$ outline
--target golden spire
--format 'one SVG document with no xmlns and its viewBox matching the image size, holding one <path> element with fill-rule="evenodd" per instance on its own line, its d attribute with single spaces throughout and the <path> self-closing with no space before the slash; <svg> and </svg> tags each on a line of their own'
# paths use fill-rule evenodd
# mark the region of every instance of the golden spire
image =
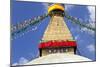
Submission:
<svg viewBox="0 0 100 67">
<path fill-rule="evenodd" d="M 64 12 L 64 6 L 63 5 L 59 3 L 54 3 L 56 4 L 53 4 L 49 6 L 48 7 L 48 14 L 51 14 L 49 13 L 55 10 L 59 10 Z"/>
</svg>

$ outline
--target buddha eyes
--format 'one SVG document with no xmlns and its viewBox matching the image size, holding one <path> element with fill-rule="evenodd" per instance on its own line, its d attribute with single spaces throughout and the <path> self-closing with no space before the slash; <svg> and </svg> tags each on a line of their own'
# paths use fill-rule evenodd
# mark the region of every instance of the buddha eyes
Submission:
<svg viewBox="0 0 100 67">
<path fill-rule="evenodd" d="M 48 49 L 48 53 L 60 53 L 67 52 L 69 50 L 62 48 L 60 49 Z"/>
</svg>

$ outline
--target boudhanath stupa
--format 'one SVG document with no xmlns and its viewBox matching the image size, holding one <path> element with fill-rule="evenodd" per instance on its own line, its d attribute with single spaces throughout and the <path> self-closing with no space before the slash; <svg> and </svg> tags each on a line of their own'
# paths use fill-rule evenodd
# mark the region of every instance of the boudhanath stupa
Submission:
<svg viewBox="0 0 100 67">
<path fill-rule="evenodd" d="M 67 24 L 65 24 L 64 18 L 63 14 L 64 16 L 64 9 L 65 11 L 64 5 L 59 3 L 54 3 L 56 4 L 49 4 L 48 9 L 48 13 L 51 18 L 49 23 L 44 33 L 41 42 L 40 40 L 39 49 L 39 57 L 23 65 L 27 65 L 42 64 L 60 63 L 67 62 L 65 63 L 74 62 L 78 62 L 91 61 L 91 60 L 87 58 L 76 54 L 77 44 L 72 35 L 68 27 L 67 28 Z"/>
</svg>

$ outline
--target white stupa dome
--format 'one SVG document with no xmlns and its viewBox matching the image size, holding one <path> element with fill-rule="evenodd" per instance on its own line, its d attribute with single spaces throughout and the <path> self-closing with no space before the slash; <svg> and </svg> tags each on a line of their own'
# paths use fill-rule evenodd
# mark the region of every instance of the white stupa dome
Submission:
<svg viewBox="0 0 100 67">
<path fill-rule="evenodd" d="M 89 59 L 81 56 L 72 54 L 60 53 L 56 53 L 54 54 L 50 54 L 46 56 L 40 57 L 29 62 L 23 65 L 28 65 L 41 64 L 48 64 L 51 63 L 49 64 L 54 63 L 62 63 L 67 62 L 65 63 L 74 62 L 80 62 L 91 61 L 93 61 Z"/>
</svg>

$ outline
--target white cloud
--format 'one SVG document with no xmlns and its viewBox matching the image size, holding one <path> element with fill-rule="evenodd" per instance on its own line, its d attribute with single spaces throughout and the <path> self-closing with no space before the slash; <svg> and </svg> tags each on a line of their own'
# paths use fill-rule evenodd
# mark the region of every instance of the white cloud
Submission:
<svg viewBox="0 0 100 67">
<path fill-rule="evenodd" d="M 18 63 L 13 63 L 12 66 L 14 66 L 18 65 Z"/>
<path fill-rule="evenodd" d="M 19 64 L 24 64 L 28 62 L 28 60 L 26 58 L 22 57 L 19 59 Z"/>
<path fill-rule="evenodd" d="M 79 36 L 80 35 L 76 35 L 75 38 L 75 40 L 78 40 Z"/>
<path fill-rule="evenodd" d="M 95 23 L 96 25 L 95 20 L 95 7 L 93 6 L 87 6 L 89 7 L 85 7 L 88 9 L 89 15 L 88 14 L 89 18 L 85 18 L 90 22 L 86 24 L 88 26 L 95 29 Z M 81 31 L 79 32 L 84 32 L 90 35 L 94 36 L 95 35 L 95 31 L 88 29 L 84 27 L 81 27 L 81 29 L 78 28 L 77 30 Z M 65 5 L 65 9 L 66 11 L 74 8 L 76 6 L 74 5 Z M 73 29 L 70 30 L 75 31 Z M 77 39 L 77 35 L 75 38 Z"/>
<path fill-rule="evenodd" d="M 48 3 L 42 3 L 42 4 L 44 7 L 45 12 L 47 13 L 48 5 Z"/>
<path fill-rule="evenodd" d="M 89 23 L 86 25 L 91 27 L 94 28 L 95 28 L 95 23 L 96 25 L 95 20 L 96 22 L 95 17 L 95 7 L 93 6 L 87 6 L 87 7 L 89 14 L 89 19 L 88 17 Z M 85 32 L 84 31 L 91 35 L 94 35 L 95 33 L 96 32 L 86 28 L 81 28 L 81 32 Z"/>
<path fill-rule="evenodd" d="M 95 50 L 95 45 L 93 44 L 91 44 L 87 46 L 87 48 L 90 52 L 94 52 Z"/>
<path fill-rule="evenodd" d="M 65 5 L 65 11 L 72 9 L 74 6 L 75 5 Z"/>
<path fill-rule="evenodd" d="M 87 8 L 89 12 L 89 21 L 95 22 L 95 6 L 88 6 Z"/>
<path fill-rule="evenodd" d="M 14 66 L 24 64 L 28 62 L 29 60 L 23 57 L 21 57 L 18 62 L 11 64 Z"/>
</svg>

